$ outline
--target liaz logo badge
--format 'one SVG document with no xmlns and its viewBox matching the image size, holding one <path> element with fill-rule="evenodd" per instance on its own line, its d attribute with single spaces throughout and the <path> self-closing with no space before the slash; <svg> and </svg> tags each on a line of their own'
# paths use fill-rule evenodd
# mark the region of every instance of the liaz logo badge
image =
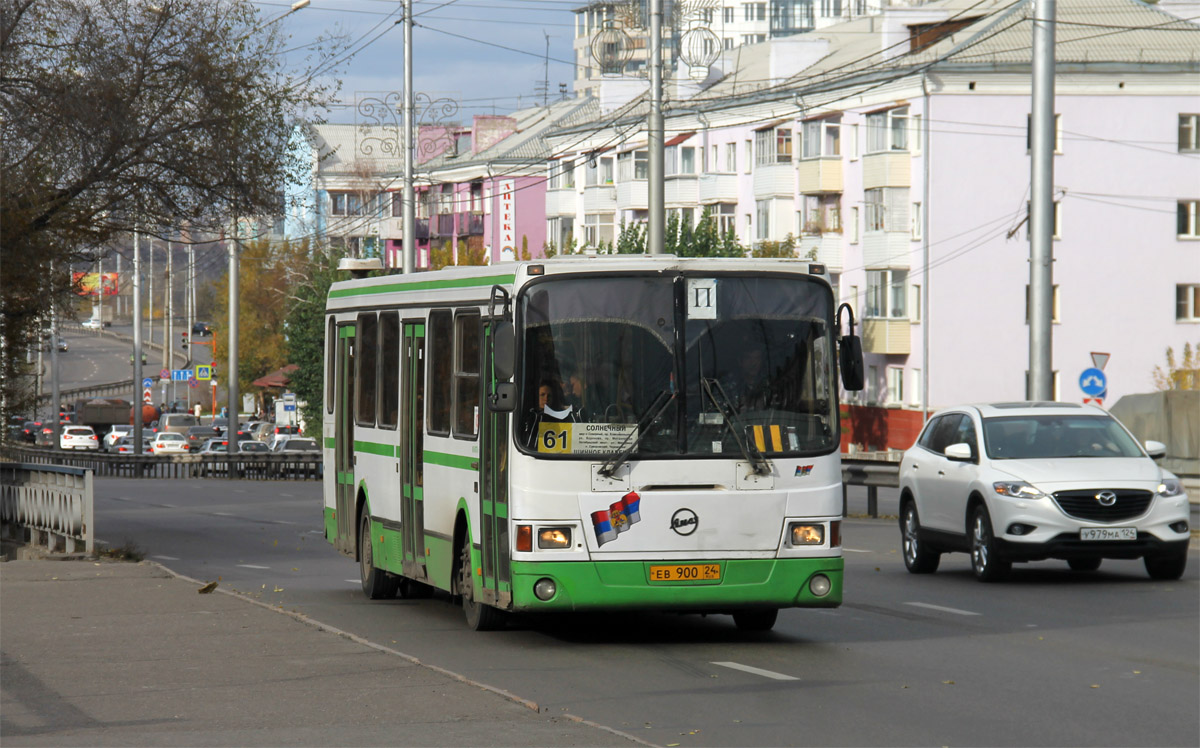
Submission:
<svg viewBox="0 0 1200 748">
<path fill-rule="evenodd" d="M 693 510 L 686 508 L 679 508 L 672 516 L 670 524 L 672 530 L 682 536 L 687 536 L 693 534 L 698 527 L 698 517 Z"/>
<path fill-rule="evenodd" d="M 804 477 L 808 476 L 811 472 L 814 466 L 812 465 L 798 465 L 795 469 L 795 477 Z"/>
</svg>

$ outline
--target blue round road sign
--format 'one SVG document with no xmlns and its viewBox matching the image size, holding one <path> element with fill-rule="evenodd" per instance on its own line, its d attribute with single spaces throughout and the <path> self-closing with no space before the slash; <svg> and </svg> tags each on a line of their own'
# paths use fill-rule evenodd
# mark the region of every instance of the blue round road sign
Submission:
<svg viewBox="0 0 1200 748">
<path fill-rule="evenodd" d="M 153 379 L 148 377 L 147 377 L 142 380 L 142 384 L 143 388 L 151 388 L 153 385 Z"/>
<path fill-rule="evenodd" d="M 1107 385 L 1106 376 L 1102 370 L 1093 367 L 1086 369 L 1080 374 L 1079 385 L 1084 394 L 1094 398 L 1103 395 L 1106 391 Z"/>
</svg>

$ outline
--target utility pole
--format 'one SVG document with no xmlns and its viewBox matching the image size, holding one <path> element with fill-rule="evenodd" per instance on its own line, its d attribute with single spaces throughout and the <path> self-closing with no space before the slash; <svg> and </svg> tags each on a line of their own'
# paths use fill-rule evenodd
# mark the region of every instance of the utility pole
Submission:
<svg viewBox="0 0 1200 748">
<path fill-rule="evenodd" d="M 233 223 L 233 236 L 229 244 L 229 313 L 228 364 L 229 362 L 227 389 L 227 450 L 230 455 L 238 453 L 239 400 L 238 373 L 238 336 L 239 264 L 239 225 L 236 217 Z M 236 471 L 230 469 L 229 474 L 230 479 L 236 478 Z"/>
<path fill-rule="evenodd" d="M 662 30 L 663 0 L 650 0 L 650 36 L 649 43 L 650 103 L 647 138 L 648 142 L 648 225 L 647 248 L 649 254 L 655 255 L 664 253 L 665 233 L 664 173 L 664 124 L 662 110 L 663 91 L 662 74 Z"/>
<path fill-rule="evenodd" d="M 141 359 L 142 339 L 142 321 L 140 237 L 138 232 L 135 228 L 133 236 L 133 350 L 131 357 L 133 376 L 133 431 L 134 453 L 140 455 L 142 451 L 143 418 L 142 413 L 142 383 L 143 375 Z"/>
<path fill-rule="evenodd" d="M 51 371 L 51 408 L 53 428 L 53 439 L 52 448 L 56 450 L 61 447 L 61 430 L 60 415 L 61 411 L 60 392 L 60 378 L 58 350 L 57 346 L 58 336 L 57 295 L 54 288 L 54 265 L 51 261 L 50 284 L 51 292 L 50 349 Z"/>
<path fill-rule="evenodd" d="M 119 251 L 116 254 L 116 270 L 117 274 L 116 293 L 116 308 L 115 315 L 122 318 L 124 314 L 124 308 L 121 293 L 121 255 Z"/>
<path fill-rule="evenodd" d="M 1031 165 L 1029 325 L 1030 332 L 1029 347 L 1028 399 L 1035 401 L 1054 400 L 1052 354 L 1054 197 L 1053 192 L 1053 163 L 1056 134 L 1054 105 L 1055 101 L 1055 36 L 1056 0 L 1034 0 L 1032 53 Z"/>
<path fill-rule="evenodd" d="M 413 123 L 413 56 L 412 52 L 413 8 L 412 0 L 403 0 L 404 28 L 404 94 L 402 118 L 404 163 L 403 169 L 402 224 L 403 258 L 403 274 L 415 273 L 416 263 L 415 218 L 415 193 L 413 177 L 413 156 L 414 152 Z"/>
<path fill-rule="evenodd" d="M 166 244 L 167 252 L 167 268 L 164 284 L 166 295 L 164 302 L 165 318 L 165 332 L 163 349 L 164 359 L 163 369 L 170 371 L 174 369 L 172 351 L 173 337 L 173 316 L 174 312 L 173 289 L 174 280 L 173 269 L 173 251 L 171 242 L 168 237 Z M 172 375 L 170 389 L 172 402 L 175 398 L 176 391 L 174 377 Z"/>
<path fill-rule="evenodd" d="M 154 242 L 153 235 L 150 235 L 149 240 L 148 265 L 148 310 L 147 314 L 148 326 L 148 341 L 152 346 L 154 338 L 154 322 L 153 318 L 154 310 L 154 270 L 153 253 Z"/>
</svg>

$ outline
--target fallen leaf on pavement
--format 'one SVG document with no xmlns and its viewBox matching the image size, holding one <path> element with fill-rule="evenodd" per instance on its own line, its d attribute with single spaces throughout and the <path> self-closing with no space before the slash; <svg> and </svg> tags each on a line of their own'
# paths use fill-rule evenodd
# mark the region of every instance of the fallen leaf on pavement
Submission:
<svg viewBox="0 0 1200 748">
<path fill-rule="evenodd" d="M 206 594 L 210 593 L 215 590 L 218 586 L 218 582 L 214 581 L 206 584 L 199 588 L 198 591 L 199 594 Z"/>
</svg>

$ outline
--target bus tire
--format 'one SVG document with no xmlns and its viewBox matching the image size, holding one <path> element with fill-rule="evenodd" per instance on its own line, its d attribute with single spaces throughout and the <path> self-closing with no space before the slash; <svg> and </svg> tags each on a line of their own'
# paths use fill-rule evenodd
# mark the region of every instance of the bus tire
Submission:
<svg viewBox="0 0 1200 748">
<path fill-rule="evenodd" d="M 464 539 L 460 552 L 458 586 L 458 590 L 462 600 L 462 605 L 468 626 L 475 631 L 488 631 L 502 629 L 505 624 L 504 614 L 500 611 L 493 607 L 475 600 L 473 592 L 474 587 L 471 558 L 471 548 L 469 540 Z"/>
<path fill-rule="evenodd" d="M 370 599 L 387 599 L 395 597 L 398 587 L 397 582 L 384 571 L 374 566 L 371 536 L 371 524 L 370 517 L 365 511 L 361 517 L 359 537 L 359 555 L 360 577 L 363 592 Z"/>
<path fill-rule="evenodd" d="M 751 632 L 763 632 L 771 630 L 777 621 L 778 609 L 754 609 L 732 613 L 735 624 L 739 630 Z"/>
</svg>

